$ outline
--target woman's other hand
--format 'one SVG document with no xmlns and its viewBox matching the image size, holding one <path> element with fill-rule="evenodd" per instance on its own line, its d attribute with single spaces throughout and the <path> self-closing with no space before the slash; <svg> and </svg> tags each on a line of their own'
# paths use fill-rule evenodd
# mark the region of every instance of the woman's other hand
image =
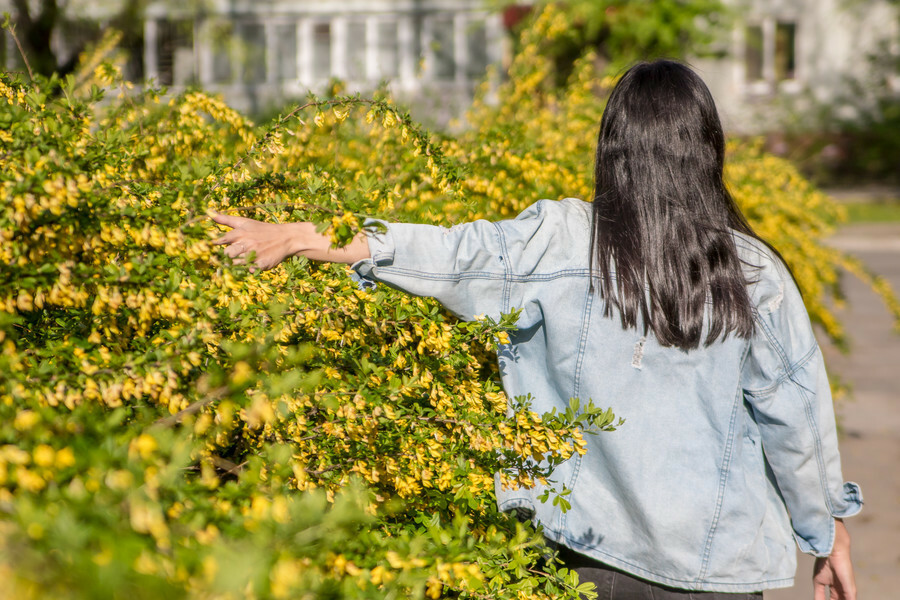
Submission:
<svg viewBox="0 0 900 600">
<path fill-rule="evenodd" d="M 831 554 L 827 557 L 820 557 L 816 559 L 813 578 L 814 588 L 814 600 L 857 600 L 855 579 L 850 554 L 850 536 L 842 520 L 835 519 L 835 541 Z"/>
</svg>

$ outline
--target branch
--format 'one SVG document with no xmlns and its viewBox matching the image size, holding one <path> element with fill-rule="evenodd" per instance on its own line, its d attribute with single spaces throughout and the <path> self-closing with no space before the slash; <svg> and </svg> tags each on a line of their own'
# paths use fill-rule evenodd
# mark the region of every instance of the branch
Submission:
<svg viewBox="0 0 900 600">
<path fill-rule="evenodd" d="M 331 471 L 333 471 L 349 464 L 349 461 L 344 461 L 338 464 L 335 464 L 324 467 L 318 470 L 314 470 L 304 469 L 308 475 L 312 476 L 317 477 Z"/>
<path fill-rule="evenodd" d="M 248 461 L 245 461 L 240 464 L 233 463 L 233 462 L 216 455 L 211 455 L 210 459 L 215 467 L 223 471 L 225 475 L 238 475 L 246 465 Z"/>
<path fill-rule="evenodd" d="M 34 74 L 27 57 L 27 55 L 18 37 L 15 32 L 15 27 L 13 24 L 9 24 L 6 28 L 10 33 L 22 57 L 28 72 L 30 80 L 34 81 Z M 27 4 L 26 0 L 14 0 L 17 10 L 17 16 L 25 22 L 26 22 L 26 26 L 31 23 L 30 17 L 27 11 Z"/>
<path fill-rule="evenodd" d="M 227 392 L 228 388 L 223 386 L 214 390 L 207 398 L 193 403 L 184 409 L 173 415 L 161 418 L 154 422 L 152 427 L 170 427 L 178 423 L 185 417 L 199 412 L 201 409 L 224 396 Z"/>
</svg>

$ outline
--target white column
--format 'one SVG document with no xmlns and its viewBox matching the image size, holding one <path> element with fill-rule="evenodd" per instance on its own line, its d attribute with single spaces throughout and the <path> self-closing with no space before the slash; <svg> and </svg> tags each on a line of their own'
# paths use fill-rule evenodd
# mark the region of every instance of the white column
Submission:
<svg viewBox="0 0 900 600">
<path fill-rule="evenodd" d="M 313 36 L 314 24 L 312 20 L 308 18 L 301 18 L 297 24 L 297 48 L 298 74 L 301 85 L 306 86 L 312 86 L 313 82 Z"/>
<path fill-rule="evenodd" d="M 378 81 L 382 77 L 379 66 L 379 30 L 378 26 L 379 22 L 378 18 L 370 15 L 366 20 L 366 47 L 365 54 L 366 60 L 365 77 L 367 81 Z"/>
<path fill-rule="evenodd" d="M 734 90 L 739 90 L 741 94 L 747 94 L 746 53 L 746 23 L 742 21 L 737 21 L 737 25 L 732 32 L 732 55 L 737 58 L 731 61 L 732 67 L 732 86 Z"/>
<path fill-rule="evenodd" d="M 433 19 L 429 16 L 422 19 L 422 23 L 420 47 L 423 51 L 425 66 L 423 70 L 422 77 L 423 81 L 430 81 L 434 79 L 435 65 L 436 58 L 433 46 Z"/>
<path fill-rule="evenodd" d="M 763 79 L 769 84 L 774 86 L 776 77 L 775 70 L 776 21 L 770 17 L 766 17 L 762 24 L 763 50 Z"/>
<path fill-rule="evenodd" d="M 194 18 L 192 21 L 192 45 L 191 49 L 192 59 L 192 76 L 193 80 L 199 82 L 200 80 L 201 67 L 199 47 L 199 40 L 202 35 L 202 21 L 198 18 Z"/>
<path fill-rule="evenodd" d="M 501 14 L 492 13 L 485 15 L 484 20 L 486 43 L 486 52 L 489 68 L 488 72 L 490 77 L 490 91 L 486 99 L 490 103 L 496 103 L 496 92 L 502 80 L 501 72 L 507 69 L 506 57 L 512 55 L 512 44 L 503 27 Z"/>
<path fill-rule="evenodd" d="M 469 52 L 468 42 L 466 33 L 469 24 L 466 13 L 456 13 L 453 18 L 454 60 L 454 77 L 456 84 L 462 86 L 466 84 L 468 76 Z"/>
<path fill-rule="evenodd" d="M 399 76 L 400 83 L 403 88 L 410 88 L 415 85 L 416 77 L 416 69 L 419 58 L 416 53 L 415 44 L 414 45 L 415 35 L 414 29 L 415 25 L 412 15 L 404 15 L 398 17 L 398 42 Z"/>
<path fill-rule="evenodd" d="M 194 38 L 194 50 L 197 62 L 198 72 L 198 79 L 202 86 L 212 85 L 214 81 L 213 54 L 210 46 L 211 42 L 211 26 L 209 20 L 202 20 L 197 29 L 198 34 Z"/>
<path fill-rule="evenodd" d="M 144 58 L 145 80 L 155 80 L 158 85 L 159 76 L 158 53 L 158 24 L 155 19 L 149 18 L 144 25 Z"/>
<path fill-rule="evenodd" d="M 347 63 L 347 22 L 345 18 L 341 16 L 337 16 L 332 18 L 330 29 L 331 37 L 331 76 L 341 79 L 346 79 L 348 74 Z"/>
<path fill-rule="evenodd" d="M 507 37 L 503 27 L 501 14 L 487 14 L 484 19 L 488 63 L 494 65 L 501 65 L 503 61 Z"/>
<path fill-rule="evenodd" d="M 278 73 L 276 23 L 268 20 L 263 23 L 265 39 L 265 48 L 266 82 L 270 84 L 279 82 Z"/>
</svg>

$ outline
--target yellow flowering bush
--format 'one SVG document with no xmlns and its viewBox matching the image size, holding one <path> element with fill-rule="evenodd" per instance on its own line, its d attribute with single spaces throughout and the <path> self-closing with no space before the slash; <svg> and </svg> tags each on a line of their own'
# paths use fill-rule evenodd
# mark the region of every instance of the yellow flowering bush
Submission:
<svg viewBox="0 0 900 600">
<path fill-rule="evenodd" d="M 210 244 L 220 234 L 206 215 L 211 210 L 275 221 L 312 220 L 339 245 L 351 240 L 367 216 L 447 224 L 479 217 L 509 217 L 539 198 L 590 194 L 592 145 L 610 79 L 594 72 L 590 56 L 578 62 L 565 91 L 551 86 L 552 70 L 540 51 L 554 22 L 551 8 L 538 18 L 494 103 L 476 102 L 463 135 L 432 137 L 386 97 L 311 99 L 262 127 L 202 91 L 190 91 L 167 100 L 154 89 L 99 103 L 103 94 L 87 78 L 30 82 L 0 74 L 0 581 L 0 599 L 118 597 L 143 598 L 578 598 L 576 574 L 560 569 L 532 526 L 497 511 L 492 486 L 546 483 L 554 466 L 585 449 L 584 437 L 615 427 L 613 414 L 575 398 L 566 410 L 540 416 L 530 410 L 530 398 L 507 398 L 498 385 L 492 350 L 507 341 L 517 315 L 459 323 L 432 300 L 410 297 L 384 287 L 360 287 L 343 267 L 294 259 L 261 274 L 233 265 Z M 733 148 L 729 175 L 736 196 L 760 231 L 771 236 L 794 267 L 816 320 L 838 339 L 842 333 L 826 302 L 836 291 L 835 267 L 857 264 L 821 245 L 820 238 L 839 215 L 786 164 L 747 146 Z M 115 68 L 86 57 L 93 77 L 114 81 Z M 546 498 L 565 507 L 567 489 Z"/>
</svg>

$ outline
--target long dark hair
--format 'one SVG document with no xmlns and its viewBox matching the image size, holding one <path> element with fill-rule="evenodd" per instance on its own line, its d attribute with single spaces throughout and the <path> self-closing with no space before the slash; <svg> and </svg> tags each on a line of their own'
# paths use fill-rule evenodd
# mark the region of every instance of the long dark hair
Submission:
<svg viewBox="0 0 900 600">
<path fill-rule="evenodd" d="M 749 339 L 755 327 L 746 279 L 734 241 L 734 229 L 757 239 L 723 182 L 725 140 L 712 96 L 701 78 L 683 64 L 665 59 L 633 66 L 622 77 L 611 94 L 601 121 L 596 157 L 592 223 L 591 273 L 606 304 L 606 317 L 618 311 L 624 328 L 642 327 L 645 335 L 651 330 L 660 344 L 688 350 L 699 347 L 706 317 L 708 326 L 704 345 L 731 334 Z"/>
</svg>

